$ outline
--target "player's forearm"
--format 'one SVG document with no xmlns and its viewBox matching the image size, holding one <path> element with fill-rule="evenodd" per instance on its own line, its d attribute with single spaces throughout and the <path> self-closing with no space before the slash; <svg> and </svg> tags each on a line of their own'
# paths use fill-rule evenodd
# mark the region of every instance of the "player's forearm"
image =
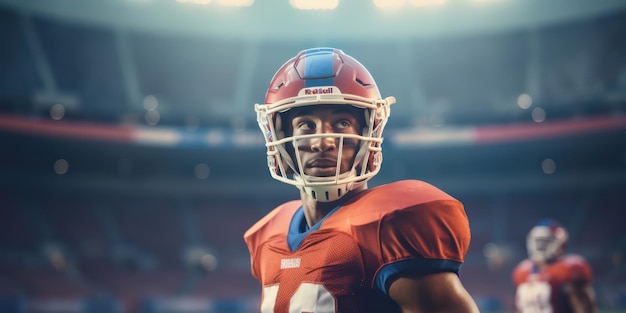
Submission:
<svg viewBox="0 0 626 313">
<path fill-rule="evenodd" d="M 577 299 L 572 301 L 572 305 L 573 311 L 575 313 L 598 313 L 598 311 L 593 303 L 587 300 L 579 299 Z"/>
<path fill-rule="evenodd" d="M 568 288 L 570 297 L 570 302 L 574 313 L 597 313 L 598 311 L 595 302 L 595 294 L 590 286 L 571 286 Z"/>
</svg>

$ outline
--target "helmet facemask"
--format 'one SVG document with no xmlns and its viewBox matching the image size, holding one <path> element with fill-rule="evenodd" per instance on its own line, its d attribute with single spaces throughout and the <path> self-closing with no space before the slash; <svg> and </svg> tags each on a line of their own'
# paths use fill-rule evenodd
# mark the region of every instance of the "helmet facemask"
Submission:
<svg viewBox="0 0 626 313">
<path fill-rule="evenodd" d="M 317 201 L 324 202 L 331 202 L 339 199 L 351 190 L 365 183 L 379 172 L 382 162 L 382 133 L 390 113 L 389 106 L 395 102 L 395 98 L 389 97 L 383 100 L 366 98 L 354 95 L 342 94 L 338 87 L 328 86 L 332 93 L 305 96 L 301 95 L 271 104 L 256 105 L 257 119 L 266 141 L 268 164 L 271 176 L 275 179 L 295 186 Z M 281 115 L 290 110 L 302 107 L 320 105 L 347 105 L 361 109 L 364 113 L 364 123 L 361 134 L 329 133 L 286 136 L 284 123 L 289 122 L 281 120 Z M 310 140 L 318 138 L 337 138 L 338 146 L 337 168 L 334 175 L 321 177 L 305 174 L 298 146 L 300 140 Z M 344 144 L 349 141 L 358 141 L 358 145 L 351 169 L 342 173 L 341 167 Z"/>
<path fill-rule="evenodd" d="M 553 261 L 562 254 L 568 237 L 567 231 L 561 227 L 552 228 L 549 226 L 535 226 L 529 233 L 527 237 L 527 247 L 529 258 L 536 262 L 544 263 Z"/>
</svg>

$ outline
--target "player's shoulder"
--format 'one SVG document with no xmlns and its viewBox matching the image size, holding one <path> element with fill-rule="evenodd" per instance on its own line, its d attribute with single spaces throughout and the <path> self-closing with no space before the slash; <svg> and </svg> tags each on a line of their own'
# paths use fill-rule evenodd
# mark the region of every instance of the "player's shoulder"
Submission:
<svg viewBox="0 0 626 313">
<path fill-rule="evenodd" d="M 401 196 L 407 196 L 414 201 L 425 202 L 443 199 L 455 199 L 437 187 L 427 182 L 419 180 L 401 180 L 372 188 L 368 191 L 371 197 L 394 198 Z"/>
<path fill-rule="evenodd" d="M 535 263 L 531 260 L 529 259 L 525 259 L 521 261 L 514 267 L 514 271 L 528 270 L 533 268 L 534 264 Z"/>
<path fill-rule="evenodd" d="M 253 237 L 259 237 L 268 238 L 283 231 L 280 227 L 280 225 L 288 225 L 294 213 L 301 205 L 301 200 L 293 200 L 279 205 L 259 220 L 244 233 L 244 238 L 247 242 Z"/>
<path fill-rule="evenodd" d="M 380 237 L 386 235 L 393 236 L 398 233 L 406 235 L 412 234 L 424 240 L 433 240 L 438 236 L 454 236 L 458 238 L 469 238 L 469 223 L 462 203 L 438 188 L 428 183 L 417 180 L 404 180 L 368 189 L 343 206 L 341 210 L 335 212 L 336 216 L 333 220 L 340 224 L 348 222 L 351 227 L 359 228 L 366 225 L 375 225 Z M 371 229 L 369 226 L 362 229 Z"/>
<path fill-rule="evenodd" d="M 592 277 L 592 270 L 590 265 L 584 257 L 580 255 L 574 254 L 568 254 L 560 257 L 557 262 L 558 268 L 554 270 L 560 272 L 567 280 L 572 281 L 577 281 L 587 283 L 591 281 Z"/>
<path fill-rule="evenodd" d="M 567 254 L 560 257 L 557 262 L 559 263 L 560 267 L 564 268 L 564 270 L 575 274 L 581 276 L 591 276 L 591 267 L 589 263 L 582 255 L 574 254 Z"/>
<path fill-rule="evenodd" d="M 456 219 L 464 222 L 467 218 L 462 203 L 440 189 L 428 183 L 417 180 L 403 180 L 368 189 L 344 205 L 340 214 L 350 215 L 349 219 L 353 225 L 375 223 L 385 220 L 390 225 L 396 225 L 401 222 L 412 223 L 420 220 L 425 222 L 443 218 Z"/>
<path fill-rule="evenodd" d="M 525 259 L 521 261 L 513 268 L 512 274 L 512 278 L 516 286 L 524 282 L 528 276 L 532 271 L 535 265 L 533 261 L 529 259 Z"/>
<path fill-rule="evenodd" d="M 529 259 L 525 259 L 521 261 L 513 268 L 513 274 L 522 272 L 531 271 L 532 269 L 535 265 L 533 261 Z"/>
<path fill-rule="evenodd" d="M 380 209 L 395 210 L 433 202 L 444 201 L 460 202 L 442 190 L 429 183 L 418 180 L 403 180 L 371 188 L 358 197 L 361 206 L 364 203 L 373 204 L 369 206 Z"/>
<path fill-rule="evenodd" d="M 568 254 L 564 255 L 559 258 L 559 262 L 567 266 L 577 266 L 579 265 L 586 266 L 588 265 L 588 261 L 581 255 L 575 254 Z"/>
</svg>

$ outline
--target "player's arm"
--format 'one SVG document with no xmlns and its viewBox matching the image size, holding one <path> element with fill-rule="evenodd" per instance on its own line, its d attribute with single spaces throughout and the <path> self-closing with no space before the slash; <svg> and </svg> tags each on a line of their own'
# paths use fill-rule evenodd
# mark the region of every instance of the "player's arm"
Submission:
<svg viewBox="0 0 626 313">
<path fill-rule="evenodd" d="M 568 293 L 570 302 L 574 313 L 597 313 L 598 311 L 595 302 L 595 294 L 592 289 L 590 285 L 582 283 L 572 283 L 567 286 L 566 291 Z"/>
<path fill-rule="evenodd" d="M 595 301 L 595 294 L 591 286 L 592 273 L 589 264 L 580 256 L 571 255 L 566 258 L 571 279 L 569 283 L 565 287 L 565 291 L 567 294 L 574 313 L 597 313 L 598 311 Z"/>
<path fill-rule="evenodd" d="M 463 286 L 455 273 L 449 272 L 438 273 L 423 275 L 403 275 L 392 280 L 388 289 L 389 295 L 401 308 L 403 313 L 442 312 L 467 313 L 479 312 L 477 305 Z"/>
<path fill-rule="evenodd" d="M 386 265 L 378 272 L 376 280 L 377 286 L 402 308 L 403 313 L 441 312 L 464 313 L 479 312 L 477 306 L 463 286 L 457 274 L 469 246 L 471 236 L 468 220 L 462 205 L 450 197 L 441 199 L 425 201 L 390 214 L 381 219 L 380 234 L 381 251 Z"/>
</svg>

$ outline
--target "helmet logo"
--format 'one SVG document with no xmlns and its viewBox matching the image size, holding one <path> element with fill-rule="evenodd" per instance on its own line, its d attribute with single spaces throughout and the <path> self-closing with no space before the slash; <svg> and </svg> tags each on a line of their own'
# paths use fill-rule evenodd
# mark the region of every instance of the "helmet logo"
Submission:
<svg viewBox="0 0 626 313">
<path fill-rule="evenodd" d="M 308 95 L 329 94 L 339 94 L 341 93 L 339 89 L 338 88 L 333 86 L 328 86 L 330 87 L 323 87 L 303 88 L 303 89 L 299 91 L 299 96 Z"/>
</svg>

